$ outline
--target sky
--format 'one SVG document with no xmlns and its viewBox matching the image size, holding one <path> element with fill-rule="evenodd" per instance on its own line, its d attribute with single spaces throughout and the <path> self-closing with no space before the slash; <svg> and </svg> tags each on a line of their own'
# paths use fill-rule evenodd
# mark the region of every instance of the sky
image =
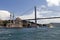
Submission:
<svg viewBox="0 0 60 40">
<path fill-rule="evenodd" d="M 15 15 L 19 15 L 18 14 L 20 15 L 31 8 L 33 8 L 35 6 L 39 6 L 43 4 L 44 6 L 45 2 L 44 1 L 46 0 L 36 0 L 38 1 L 34 0 L 0 0 L 0 10 L 6 10 L 10 12 L 15 13 Z"/>
<path fill-rule="evenodd" d="M 10 16 L 9 15 L 14 13 L 15 17 L 20 17 L 22 19 L 27 19 L 34 18 L 34 6 L 38 7 L 37 8 L 37 18 L 48 17 L 60 17 L 60 0 L 0 0 L 0 19 L 9 19 Z M 43 20 L 39 20 L 38 23 L 45 23 L 56 22 L 60 22 L 59 20 L 60 20 L 60 19 L 53 19 L 49 20 L 50 19 L 47 19 Z"/>
</svg>

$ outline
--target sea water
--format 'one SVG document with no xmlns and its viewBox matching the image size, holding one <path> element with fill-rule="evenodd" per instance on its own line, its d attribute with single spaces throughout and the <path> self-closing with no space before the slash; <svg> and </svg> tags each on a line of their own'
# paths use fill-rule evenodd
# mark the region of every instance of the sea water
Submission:
<svg viewBox="0 0 60 40">
<path fill-rule="evenodd" d="M 0 40 L 60 40 L 60 26 L 59 28 L 55 27 L 57 28 L 44 28 L 46 27 L 42 28 L 41 27 L 39 28 L 28 28 L 16 29 L 10 29 L 12 28 L 8 29 L 3 29 L 5 28 L 0 29 Z"/>
</svg>

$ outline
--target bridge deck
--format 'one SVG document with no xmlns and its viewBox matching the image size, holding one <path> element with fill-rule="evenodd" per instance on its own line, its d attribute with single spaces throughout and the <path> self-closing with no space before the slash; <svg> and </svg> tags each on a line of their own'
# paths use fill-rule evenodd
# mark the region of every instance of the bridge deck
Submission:
<svg viewBox="0 0 60 40">
<path fill-rule="evenodd" d="M 50 17 L 46 18 L 36 18 L 36 21 L 37 20 L 48 19 L 53 19 L 60 18 L 60 17 Z M 35 19 L 24 19 L 27 20 L 35 20 Z"/>
</svg>

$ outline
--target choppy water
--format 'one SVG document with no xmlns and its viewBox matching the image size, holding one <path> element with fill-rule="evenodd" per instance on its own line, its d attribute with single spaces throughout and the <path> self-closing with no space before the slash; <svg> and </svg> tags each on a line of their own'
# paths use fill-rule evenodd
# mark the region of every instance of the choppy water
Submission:
<svg viewBox="0 0 60 40">
<path fill-rule="evenodd" d="M 0 29 L 0 40 L 60 40 L 60 28 L 24 28 L 22 29 Z"/>
</svg>

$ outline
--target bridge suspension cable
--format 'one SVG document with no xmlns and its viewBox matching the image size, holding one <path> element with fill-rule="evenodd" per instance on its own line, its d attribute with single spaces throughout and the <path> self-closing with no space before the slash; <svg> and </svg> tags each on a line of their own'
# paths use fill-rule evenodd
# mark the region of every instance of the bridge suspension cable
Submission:
<svg viewBox="0 0 60 40">
<path fill-rule="evenodd" d="M 21 14 L 22 17 L 24 13 L 24 15 L 27 14 L 28 14 L 32 12 L 33 8 L 31 8 L 26 11 L 22 13 Z"/>
</svg>

